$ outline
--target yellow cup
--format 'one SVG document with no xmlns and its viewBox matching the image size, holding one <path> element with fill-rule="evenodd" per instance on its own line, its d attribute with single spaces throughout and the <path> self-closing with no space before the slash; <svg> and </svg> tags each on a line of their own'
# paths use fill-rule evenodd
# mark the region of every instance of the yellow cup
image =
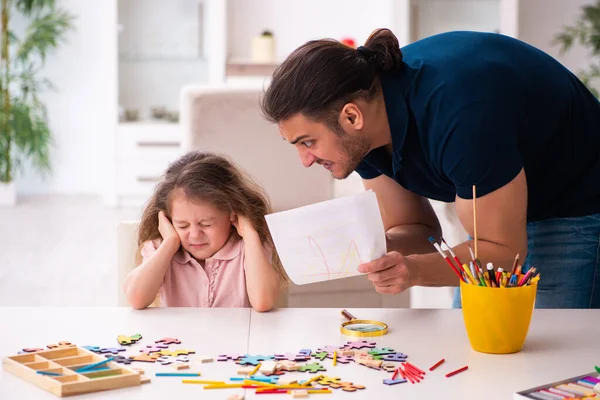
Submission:
<svg viewBox="0 0 600 400">
<path fill-rule="evenodd" d="M 461 280 L 460 287 L 463 316 L 471 347 L 478 352 L 497 354 L 506 354 L 518 352 L 522 349 L 528 332 L 536 297 L 537 283 L 522 287 L 502 288 L 496 288 L 484 287 L 465 283 Z"/>
</svg>

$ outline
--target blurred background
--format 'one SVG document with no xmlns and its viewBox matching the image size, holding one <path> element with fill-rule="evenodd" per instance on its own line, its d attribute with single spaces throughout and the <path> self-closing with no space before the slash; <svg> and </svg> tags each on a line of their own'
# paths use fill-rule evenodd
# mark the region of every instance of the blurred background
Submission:
<svg viewBox="0 0 600 400">
<path fill-rule="evenodd" d="M 591 0 L 93 0 L 0 0 L 7 21 L 2 27 L 2 105 L 0 139 L 0 305 L 65 305 L 98 306 L 124 304 L 120 297 L 122 277 L 134 266 L 130 251 L 135 247 L 135 223 L 166 165 L 187 150 L 200 149 L 227 153 L 247 169 L 268 190 L 277 211 L 363 191 L 360 179 L 355 175 L 344 181 L 334 181 L 323 171 L 303 170 L 293 148 L 280 140 L 276 128 L 262 120 L 257 100 L 274 69 L 297 47 L 310 39 L 333 38 L 355 47 L 361 45 L 375 28 L 387 27 L 396 34 L 402 46 L 437 33 L 460 29 L 493 32 L 518 38 L 554 56 L 593 87 L 600 21 L 600 5 Z M 366 279 L 353 278 L 329 283 L 289 288 L 289 305 L 307 307 L 450 307 L 450 288 L 415 288 L 399 296 L 377 296 Z M 466 238 L 449 205 L 434 203 L 448 242 L 454 244 Z"/>
</svg>

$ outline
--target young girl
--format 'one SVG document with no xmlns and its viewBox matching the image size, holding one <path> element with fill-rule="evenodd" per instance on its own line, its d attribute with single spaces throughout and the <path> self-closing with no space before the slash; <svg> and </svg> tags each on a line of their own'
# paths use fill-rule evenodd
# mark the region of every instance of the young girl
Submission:
<svg viewBox="0 0 600 400">
<path fill-rule="evenodd" d="M 168 167 L 164 180 L 158 186 L 143 213 L 138 238 L 143 262 L 128 275 L 125 285 L 127 300 L 136 310 L 147 307 L 158 297 L 160 306 L 183 307 L 251 307 L 260 312 L 272 309 L 279 295 L 280 283 L 285 281 L 264 217 L 270 210 L 268 199 L 261 189 L 233 164 L 221 156 L 209 153 L 189 152 Z"/>
</svg>

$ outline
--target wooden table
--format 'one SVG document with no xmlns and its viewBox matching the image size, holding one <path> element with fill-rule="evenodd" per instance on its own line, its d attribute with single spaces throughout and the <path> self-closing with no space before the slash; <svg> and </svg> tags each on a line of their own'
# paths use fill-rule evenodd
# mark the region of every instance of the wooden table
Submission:
<svg viewBox="0 0 600 400">
<path fill-rule="evenodd" d="M 590 372 L 600 361 L 600 310 L 535 310 L 526 345 L 521 353 L 501 356 L 478 353 L 470 349 L 460 310 L 352 309 L 356 317 L 386 321 L 391 329 L 387 335 L 373 339 L 379 348 L 391 347 L 408 355 L 411 363 L 425 370 L 443 357 L 447 361 L 434 372 L 429 372 L 421 383 L 390 386 L 381 383 L 390 374 L 354 364 L 331 366 L 331 360 L 322 361 L 328 370 L 324 374 L 365 385 L 364 391 L 349 394 L 336 389 L 325 398 L 386 399 L 391 398 L 414 399 L 442 398 L 447 399 L 511 399 L 515 392 L 539 385 Z M 64 340 L 80 345 L 117 346 L 116 335 L 140 333 L 145 337 L 129 353 L 162 337 L 178 337 L 183 344 L 170 347 L 196 350 L 196 355 L 216 356 L 222 353 L 259 354 L 268 355 L 277 352 L 295 352 L 303 348 L 315 349 L 329 345 L 341 345 L 351 339 L 339 334 L 340 315 L 338 309 L 284 309 L 263 314 L 244 309 L 153 309 L 137 311 L 126 308 L 36 308 L 0 307 L 0 357 L 15 355 L 22 347 L 38 347 Z M 154 372 L 171 372 L 173 368 L 156 364 L 135 363 L 130 366 L 144 368 L 153 381 L 142 386 L 83 395 L 87 399 L 139 399 L 190 398 L 225 399 L 229 393 L 241 392 L 241 389 L 205 390 L 199 385 L 183 385 L 178 378 L 155 377 Z M 0 399 L 53 399 L 58 398 L 0 369 Z M 200 363 L 192 356 L 192 371 L 202 371 L 202 379 L 225 380 L 236 375 L 238 366 L 231 362 Z M 443 374 L 468 364 L 470 370 L 446 379 Z M 265 398 L 248 390 L 245 398 Z M 268 398 L 292 398 L 287 395 L 274 395 Z M 302 379 L 314 375 L 296 372 Z"/>
</svg>

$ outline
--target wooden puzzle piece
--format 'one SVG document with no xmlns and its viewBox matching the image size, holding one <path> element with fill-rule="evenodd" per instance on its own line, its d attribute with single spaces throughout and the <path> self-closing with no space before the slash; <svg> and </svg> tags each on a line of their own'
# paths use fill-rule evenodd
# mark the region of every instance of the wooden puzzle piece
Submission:
<svg viewBox="0 0 600 400">
<path fill-rule="evenodd" d="M 189 364 L 183 363 L 177 363 L 173 366 L 176 370 L 180 370 L 189 369 Z"/>
<path fill-rule="evenodd" d="M 363 353 L 356 353 L 354 356 L 354 360 L 360 363 L 361 361 L 368 360 L 373 360 L 374 358 L 372 355 Z"/>
<path fill-rule="evenodd" d="M 167 356 L 161 356 L 156 359 L 156 362 L 162 365 L 168 365 L 176 361 L 175 360 L 173 357 Z"/>
<path fill-rule="evenodd" d="M 351 382 L 339 382 L 331 384 L 328 386 L 335 389 L 341 388 L 343 391 L 352 392 L 356 391 L 358 389 L 365 389 L 365 386 L 361 385 L 355 385 Z"/>
<path fill-rule="evenodd" d="M 214 360 L 214 358 L 213 357 L 203 356 L 198 356 L 197 359 L 199 362 L 204 363 L 213 362 Z"/>
<path fill-rule="evenodd" d="M 147 345 L 145 349 L 140 349 L 140 352 L 147 354 L 155 353 L 160 352 L 164 349 L 166 349 L 169 347 L 168 346 L 158 344 L 160 345 Z"/>
<path fill-rule="evenodd" d="M 408 381 L 405 379 L 384 379 L 383 382 L 384 384 L 389 385 L 393 385 L 406 382 Z"/>
<path fill-rule="evenodd" d="M 33 353 L 41 351 L 45 351 L 44 350 L 43 348 L 23 348 L 21 352 L 19 352 L 19 354 L 28 353 Z"/>
<path fill-rule="evenodd" d="M 165 338 L 155 341 L 155 343 L 161 343 L 166 345 L 175 344 L 180 344 L 181 342 L 179 339 L 167 337 L 168 338 Z"/>
<path fill-rule="evenodd" d="M 193 354 L 196 352 L 192 350 L 184 350 L 182 349 L 170 351 L 171 350 L 164 350 L 164 349 L 160 351 L 160 355 L 171 356 L 177 357 L 181 355 L 186 355 Z"/>
<path fill-rule="evenodd" d="M 274 373 L 277 367 L 277 363 L 274 361 L 268 361 L 268 360 L 262 362 L 260 367 L 259 370 L 262 374 L 269 375 Z"/>
<path fill-rule="evenodd" d="M 262 361 L 271 360 L 275 357 L 270 355 L 266 356 L 260 355 L 255 356 L 251 355 L 245 355 L 237 361 L 238 364 L 245 365 L 257 365 Z"/>
<path fill-rule="evenodd" d="M 365 340 L 361 340 L 357 341 L 350 341 L 346 343 L 345 347 L 347 347 L 351 349 L 374 348 L 375 348 L 376 344 L 377 343 Z"/>
<path fill-rule="evenodd" d="M 232 394 L 227 397 L 227 400 L 244 400 L 244 396 L 243 394 L 239 394 L 235 393 L 237 394 Z"/>
<path fill-rule="evenodd" d="M 61 341 L 57 343 L 59 344 L 51 344 L 47 345 L 48 349 L 54 349 L 67 348 L 76 347 L 76 345 L 71 343 L 72 342 L 65 341 Z"/>
<path fill-rule="evenodd" d="M 130 365 L 133 361 L 131 358 L 124 356 L 121 355 L 113 356 L 109 354 L 108 354 L 104 356 L 107 357 L 113 357 L 113 359 L 112 361 L 122 364 Z"/>
<path fill-rule="evenodd" d="M 279 354 L 275 354 L 274 357 L 277 360 L 301 361 L 306 361 L 310 358 L 310 354 L 292 353 L 287 352 L 289 353 Z"/>
<path fill-rule="evenodd" d="M 237 372 L 238 375 L 248 375 L 252 372 L 254 371 L 255 367 L 253 366 L 245 366 L 238 369 Z"/>
<path fill-rule="evenodd" d="M 296 383 L 298 382 L 297 378 L 289 377 L 281 377 L 283 378 L 279 378 L 276 382 L 268 382 L 284 386 L 297 384 Z"/>
<path fill-rule="evenodd" d="M 282 370 L 275 370 L 274 372 L 270 373 L 263 373 L 263 375 L 268 376 L 274 376 L 274 378 L 275 378 L 284 374 L 285 374 L 286 371 Z"/>
<path fill-rule="evenodd" d="M 145 373 L 144 369 L 140 368 L 130 368 L 133 370 L 139 373 L 139 374 L 143 374 Z"/>
<path fill-rule="evenodd" d="M 149 354 L 142 354 L 144 353 L 129 357 L 134 361 L 145 362 L 149 362 L 154 363 L 159 357 L 157 353 Z"/>
<path fill-rule="evenodd" d="M 292 398 L 307 398 L 308 396 L 308 391 L 303 389 L 299 390 L 294 390 L 292 393 Z"/>
<path fill-rule="evenodd" d="M 315 353 L 313 356 L 321 361 L 327 357 L 329 353 L 325 351 L 322 351 Z"/>
<path fill-rule="evenodd" d="M 97 353 L 100 353 L 101 347 L 97 346 L 93 346 L 87 345 L 89 346 L 83 346 L 84 349 Z"/>
<path fill-rule="evenodd" d="M 113 348 L 101 348 L 100 351 L 101 354 L 119 354 L 117 353 L 127 350 L 124 348 L 117 348 L 111 347 Z"/>
<path fill-rule="evenodd" d="M 315 373 L 319 371 L 326 371 L 325 367 L 316 361 L 315 363 L 311 363 L 304 365 L 301 366 L 298 370 L 298 371 L 303 372 Z"/>
<path fill-rule="evenodd" d="M 117 340 L 120 345 L 130 345 L 142 339 L 142 335 L 138 333 L 131 336 L 121 335 L 117 336 Z"/>
<path fill-rule="evenodd" d="M 368 367 L 376 369 L 380 369 L 383 363 L 383 361 L 381 360 L 371 360 L 366 359 L 358 361 L 359 364 L 364 365 Z"/>
<path fill-rule="evenodd" d="M 382 364 L 381 368 L 387 372 L 393 372 L 398 368 L 393 364 Z"/>
<path fill-rule="evenodd" d="M 151 382 L 151 378 L 148 377 L 144 375 L 141 375 L 140 379 L 140 383 L 143 384 L 149 383 Z"/>
<path fill-rule="evenodd" d="M 242 357 L 241 356 L 241 355 L 236 353 L 232 353 L 230 354 L 222 354 L 218 356 L 217 361 L 237 360 Z"/>
<path fill-rule="evenodd" d="M 374 348 L 370 350 L 367 353 L 375 356 L 380 355 L 384 355 L 391 354 L 395 353 L 395 350 L 391 348 L 384 348 L 380 349 L 378 348 Z"/>
<path fill-rule="evenodd" d="M 288 371 L 295 371 L 299 369 L 301 365 L 296 362 L 287 360 L 282 360 L 277 363 L 281 366 L 281 370 Z"/>
<path fill-rule="evenodd" d="M 401 353 L 393 353 L 391 354 L 387 354 L 383 356 L 383 360 L 386 361 L 402 362 L 406 361 L 407 357 L 409 357 L 405 354 Z"/>
<path fill-rule="evenodd" d="M 339 383 L 341 378 L 337 377 L 328 377 L 323 375 L 319 380 L 317 380 L 318 383 L 323 386 L 328 386 L 332 384 L 337 384 Z"/>
</svg>

